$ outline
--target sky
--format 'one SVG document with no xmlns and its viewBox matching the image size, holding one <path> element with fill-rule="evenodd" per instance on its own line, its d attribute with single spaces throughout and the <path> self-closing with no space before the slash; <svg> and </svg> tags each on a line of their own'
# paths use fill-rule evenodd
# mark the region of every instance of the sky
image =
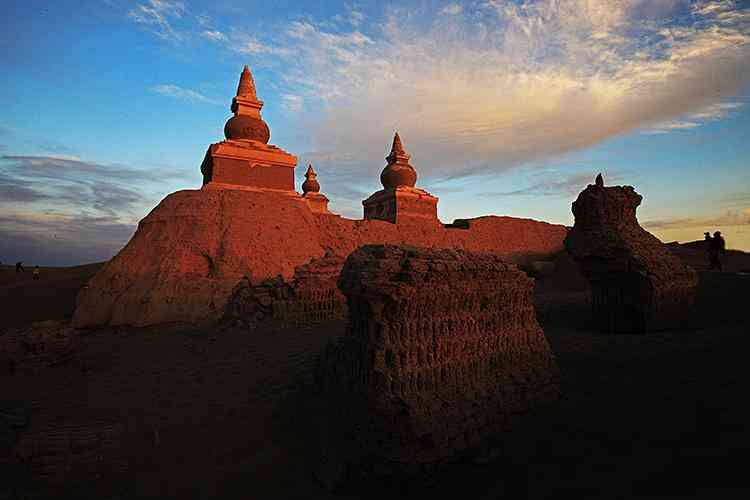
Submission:
<svg viewBox="0 0 750 500">
<path fill-rule="evenodd" d="M 272 143 L 298 156 L 297 190 L 308 162 L 313 164 L 332 211 L 351 218 L 362 218 L 362 200 L 381 187 L 378 178 L 397 130 L 418 172 L 417 184 L 439 198 L 438 213 L 443 223 L 492 213 L 572 225 L 571 202 L 602 171 L 607 185 L 633 185 L 645 198 L 637 214 L 642 225 L 665 242 L 702 240 L 703 231 L 721 230 L 730 248 L 750 249 L 750 0 L 510 0 L 385 2 L 381 1 L 125 0 L 3 1 L 0 19 L 0 262 L 24 261 L 26 265 L 72 265 L 110 259 L 128 242 L 139 222 L 170 192 L 201 187 L 200 164 L 208 146 L 223 139 L 223 128 L 243 65 L 251 67 Z"/>
</svg>

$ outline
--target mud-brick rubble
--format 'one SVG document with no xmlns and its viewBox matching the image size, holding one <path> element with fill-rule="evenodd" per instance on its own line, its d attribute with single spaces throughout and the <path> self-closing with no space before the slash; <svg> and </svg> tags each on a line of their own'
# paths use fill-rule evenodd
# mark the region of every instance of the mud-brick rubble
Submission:
<svg viewBox="0 0 750 500">
<path fill-rule="evenodd" d="M 536 320 L 532 301 L 533 279 L 495 255 L 447 249 L 432 249 L 384 245 L 366 245 L 348 257 L 338 283 L 348 300 L 349 320 L 346 336 L 327 347 L 315 376 L 322 398 L 330 402 L 332 428 L 324 444 L 323 461 L 355 451 L 360 457 L 342 460 L 380 460 L 393 464 L 437 464 L 481 443 L 484 438 L 510 428 L 515 417 L 559 398 L 559 373 L 546 338 Z M 347 447 L 348 451 L 336 450 L 337 445 Z"/>
</svg>

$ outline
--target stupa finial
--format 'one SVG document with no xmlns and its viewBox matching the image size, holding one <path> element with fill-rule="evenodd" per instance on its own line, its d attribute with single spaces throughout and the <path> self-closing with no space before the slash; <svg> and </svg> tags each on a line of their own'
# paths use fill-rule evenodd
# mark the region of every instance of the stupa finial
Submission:
<svg viewBox="0 0 750 500">
<path fill-rule="evenodd" d="M 405 150 L 398 132 L 396 132 L 394 137 L 390 154 L 386 157 L 387 165 L 381 174 L 381 182 L 385 188 L 410 187 L 414 187 L 416 180 L 416 172 L 413 167 L 409 164 L 410 156 Z"/>
<path fill-rule="evenodd" d="M 232 99 L 231 110 L 235 116 L 229 119 L 225 125 L 225 135 L 227 139 L 246 140 L 253 140 L 268 144 L 270 136 L 270 130 L 262 118 L 260 112 L 264 103 L 258 99 L 252 75 L 247 65 L 245 65 L 241 74 L 237 90 L 237 95 Z"/>
<path fill-rule="evenodd" d="M 408 163 L 410 156 L 405 150 L 398 132 L 395 132 L 390 153 L 386 158 L 389 165 L 395 163 L 401 162 L 404 163 Z"/>
<path fill-rule="evenodd" d="M 257 96 L 254 81 L 251 73 L 248 66 L 245 65 L 241 74 L 236 95 L 240 97 L 249 98 L 247 99 L 257 100 Z"/>
<path fill-rule="evenodd" d="M 317 175 L 311 164 L 309 164 L 305 175 L 306 180 L 302 183 L 302 189 L 304 194 L 311 193 L 318 193 L 320 190 L 320 186 L 317 180 Z"/>
</svg>

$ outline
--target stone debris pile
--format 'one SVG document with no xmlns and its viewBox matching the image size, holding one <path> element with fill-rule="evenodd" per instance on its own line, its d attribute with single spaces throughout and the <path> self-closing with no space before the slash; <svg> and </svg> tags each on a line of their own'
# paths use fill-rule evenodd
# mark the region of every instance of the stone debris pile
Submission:
<svg viewBox="0 0 750 500">
<path fill-rule="evenodd" d="M 630 186 L 604 186 L 603 178 L 598 175 L 596 184 L 586 187 L 571 206 L 576 221 L 565 240 L 566 248 L 580 266 L 582 272 L 591 283 L 594 322 L 603 332 L 634 333 L 679 327 L 687 322 L 694 304 L 698 279 L 695 271 L 670 252 L 662 242 L 639 225 L 635 212 L 643 198 Z"/>
<path fill-rule="evenodd" d="M 70 485 L 76 483 L 88 482 L 98 478 L 101 474 L 124 471 L 127 467 L 126 461 L 120 456 L 121 440 L 123 429 L 122 424 L 98 422 L 86 424 L 78 424 L 66 422 L 31 431 L 21 439 L 18 445 L 18 453 L 29 468 L 34 480 L 50 485 Z"/>
<path fill-rule="evenodd" d="M 442 461 L 477 445 L 492 434 L 508 429 L 517 415 L 556 400 L 559 394 L 559 374 L 550 347 L 536 320 L 532 299 L 533 281 L 514 266 L 491 254 L 475 254 L 460 250 L 419 248 L 387 245 L 366 245 L 348 256 L 338 283 L 347 298 L 349 311 L 347 335 L 327 347 L 317 368 L 316 383 L 331 412 L 331 439 L 377 460 L 405 464 L 427 464 Z"/>
<path fill-rule="evenodd" d="M 266 320 L 277 320 L 294 323 L 304 323 L 344 318 L 347 314 L 345 298 L 337 286 L 337 280 L 344 262 L 342 258 L 328 254 L 296 269 L 291 281 L 286 281 L 280 276 L 253 285 L 248 278 L 242 280 L 235 288 L 229 300 L 225 314 L 225 321 L 251 326 Z"/>
<path fill-rule="evenodd" d="M 0 336 L 0 373 L 6 370 L 12 372 L 17 369 L 26 370 L 33 370 L 62 363 L 69 360 L 75 355 L 78 345 L 78 333 L 67 324 L 57 321 L 44 321 L 34 323 L 27 327 L 9 330 Z"/>
</svg>

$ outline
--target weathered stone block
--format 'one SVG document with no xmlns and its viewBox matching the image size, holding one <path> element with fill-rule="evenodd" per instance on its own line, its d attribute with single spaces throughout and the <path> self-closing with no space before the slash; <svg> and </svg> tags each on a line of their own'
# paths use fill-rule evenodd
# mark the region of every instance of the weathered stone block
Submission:
<svg viewBox="0 0 750 500">
<path fill-rule="evenodd" d="M 593 314 L 595 325 L 604 332 L 623 333 L 637 333 L 683 326 L 689 319 L 694 303 L 698 279 L 696 273 L 668 250 L 661 241 L 638 225 L 636 210 L 643 198 L 630 186 L 617 186 L 605 187 L 602 180 L 599 185 L 590 185 L 580 193 L 572 208 L 576 223 L 565 239 L 565 247 L 578 263 L 583 273 L 591 283 Z"/>
<path fill-rule="evenodd" d="M 559 390 L 558 371 L 547 341 L 536 320 L 532 299 L 533 281 L 514 266 L 493 255 L 459 251 L 369 244 L 348 257 L 338 283 L 348 300 L 349 316 L 347 335 L 326 349 L 315 378 L 336 422 L 332 439 L 344 442 L 368 456 L 393 463 L 422 464 L 438 462 L 480 444 L 486 437 L 509 428 L 515 416 L 557 399 Z"/>
</svg>

